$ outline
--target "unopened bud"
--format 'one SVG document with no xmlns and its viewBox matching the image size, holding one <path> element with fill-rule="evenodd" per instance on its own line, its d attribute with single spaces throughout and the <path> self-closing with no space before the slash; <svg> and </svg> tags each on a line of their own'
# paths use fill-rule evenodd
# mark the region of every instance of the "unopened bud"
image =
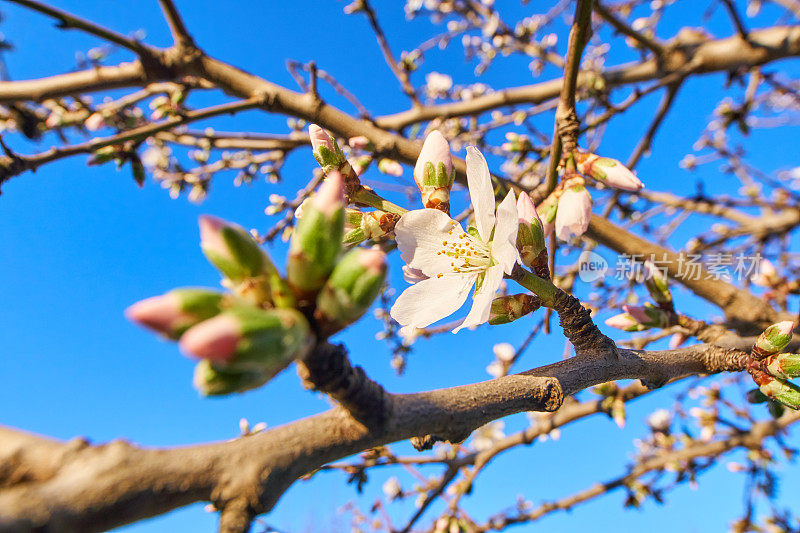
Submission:
<svg viewBox="0 0 800 533">
<path fill-rule="evenodd" d="M 774 287 L 780 283 L 781 279 L 773 264 L 767 259 L 761 258 L 758 264 L 758 268 L 756 274 L 751 279 L 752 283 L 758 286 L 769 288 Z"/>
<path fill-rule="evenodd" d="M 350 200 L 362 188 L 357 174 L 336 142 L 328 133 L 316 124 L 309 125 L 309 135 L 312 146 L 313 155 L 326 175 L 335 172 L 339 172 L 345 183 L 345 194 Z"/>
<path fill-rule="evenodd" d="M 386 258 L 382 250 L 355 248 L 342 257 L 319 294 L 317 301 L 316 317 L 321 329 L 328 335 L 340 330 L 359 319 L 370 307 L 380 291 L 386 276 Z"/>
<path fill-rule="evenodd" d="M 209 261 L 215 266 L 229 279 L 234 282 L 239 282 L 247 278 L 260 276 L 264 272 L 266 256 L 264 252 L 249 232 L 240 226 L 215 217 L 204 215 L 199 218 L 201 249 Z"/>
<path fill-rule="evenodd" d="M 310 339 L 309 326 L 304 316 L 294 309 L 275 309 L 265 310 L 249 306 L 241 306 L 232 308 L 191 328 L 183 334 L 180 340 L 180 347 L 187 355 L 212 361 L 216 366 L 242 371 L 256 372 L 267 375 L 269 379 L 278 373 L 307 348 Z"/>
<path fill-rule="evenodd" d="M 784 321 L 770 326 L 760 335 L 756 342 L 752 351 L 752 357 L 756 360 L 760 360 L 770 355 L 779 353 L 788 345 L 792 338 L 792 330 L 794 326 L 793 321 Z"/>
<path fill-rule="evenodd" d="M 517 200 L 517 206 L 519 227 L 517 237 L 517 248 L 520 253 L 521 260 L 525 266 L 531 267 L 540 255 L 545 249 L 545 236 L 543 226 L 532 200 L 527 193 L 522 192 Z"/>
<path fill-rule="evenodd" d="M 782 404 L 792 409 L 796 409 L 800 408 L 800 389 L 792 383 L 775 378 L 764 380 L 759 384 L 759 388 L 763 394 L 769 398 Z"/>
<path fill-rule="evenodd" d="M 450 202 L 450 191 L 454 182 L 455 174 L 452 163 L 452 158 L 448 142 L 444 136 L 437 130 L 433 130 L 427 135 L 414 169 L 414 178 L 422 197 L 423 205 L 427 208 L 438 209 L 449 214 Z"/>
<path fill-rule="evenodd" d="M 643 188 L 643 183 L 626 167 L 620 162 L 611 158 L 599 157 L 594 154 L 577 154 L 577 165 L 578 171 L 582 174 L 612 187 L 635 192 Z"/>
<path fill-rule="evenodd" d="M 257 388 L 263 385 L 270 379 L 269 375 L 258 372 L 218 366 L 208 360 L 202 360 L 197 363 L 194 373 L 194 386 L 203 396 L 218 396 L 238 393 Z"/>
<path fill-rule="evenodd" d="M 518 319 L 538 309 L 541 305 L 540 300 L 535 296 L 528 294 L 517 294 L 496 298 L 492 301 L 488 323 L 491 325 L 496 325 L 509 323 Z"/>
<path fill-rule="evenodd" d="M 163 295 L 151 297 L 133 304 L 125 312 L 128 319 L 157 332 L 171 339 L 177 339 L 189 328 L 220 313 L 224 296 L 220 293 L 211 290 L 199 288 L 183 288 L 173 290 Z"/>
<path fill-rule="evenodd" d="M 668 286 L 668 279 L 663 270 L 656 267 L 652 261 L 648 260 L 644 264 L 644 280 L 646 288 L 655 302 L 667 308 L 672 308 L 673 302 L 672 296 Z"/>
<path fill-rule="evenodd" d="M 623 331 L 632 332 L 641 331 L 647 329 L 627 313 L 621 313 L 605 320 L 607 326 L 622 330 Z"/>
<path fill-rule="evenodd" d="M 375 240 L 380 239 L 391 233 L 400 217 L 399 215 L 379 210 L 364 212 L 347 208 L 345 218 L 345 234 L 343 238 L 344 244 L 349 245 L 358 244 L 367 240 Z"/>
<path fill-rule="evenodd" d="M 766 367 L 766 371 L 773 376 L 788 380 L 800 376 L 800 354 L 781 353 L 766 357 L 765 361 Z"/>
<path fill-rule="evenodd" d="M 341 174 L 332 170 L 316 194 L 304 209 L 303 216 L 298 223 L 292 235 L 287 262 L 287 276 L 289 284 L 300 296 L 309 297 L 322 287 L 333 269 L 341 248 L 344 229 L 344 186 Z"/>
<path fill-rule="evenodd" d="M 584 234 L 588 228 L 589 222 L 591 217 L 592 203 L 592 198 L 588 191 L 582 183 L 575 180 L 573 185 L 566 186 L 558 201 L 558 209 L 555 218 L 555 226 L 556 236 L 563 241 L 567 241 L 573 236 L 580 236 Z"/>
<path fill-rule="evenodd" d="M 325 167 L 330 165 L 334 165 L 338 166 L 340 162 L 339 156 L 340 152 L 332 139 L 324 129 L 315 124 L 310 124 L 308 130 L 313 153 L 321 167 Z M 341 157 L 344 157 L 342 153 Z"/>
<path fill-rule="evenodd" d="M 606 325 L 629 332 L 640 331 L 655 327 L 660 328 L 664 328 L 669 326 L 672 318 L 670 313 L 651 304 L 646 304 L 643 306 L 623 306 L 625 313 L 610 318 L 605 321 Z"/>
</svg>

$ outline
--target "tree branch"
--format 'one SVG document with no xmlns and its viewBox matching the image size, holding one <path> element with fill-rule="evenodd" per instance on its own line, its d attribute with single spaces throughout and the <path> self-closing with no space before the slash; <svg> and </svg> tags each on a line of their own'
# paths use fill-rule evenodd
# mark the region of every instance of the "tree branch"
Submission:
<svg viewBox="0 0 800 533">
<path fill-rule="evenodd" d="M 297 478 L 325 464 L 363 450 L 425 433 L 455 440 L 464 439 L 472 430 L 494 419 L 523 411 L 552 411 L 560 405 L 564 396 L 608 380 L 642 378 L 654 384 L 688 374 L 743 370 L 747 353 L 706 344 L 688 348 L 656 352 L 618 350 L 617 358 L 577 357 L 519 374 L 479 383 L 420 393 L 387 396 L 387 419 L 380 430 L 370 430 L 341 408 L 229 442 L 171 449 L 144 449 L 119 441 L 95 446 L 79 441 L 63 443 L 9 429 L 0 429 L 0 529 L 24 529 L 47 526 L 69 530 L 100 531 L 159 514 L 201 500 L 212 501 L 218 509 L 225 509 L 229 502 L 247 500 L 247 510 L 254 515 L 270 510 L 280 496 Z"/>
</svg>

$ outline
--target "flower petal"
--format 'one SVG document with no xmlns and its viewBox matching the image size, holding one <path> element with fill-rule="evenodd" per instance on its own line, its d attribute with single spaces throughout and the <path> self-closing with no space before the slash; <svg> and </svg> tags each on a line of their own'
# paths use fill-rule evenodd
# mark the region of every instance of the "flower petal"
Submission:
<svg viewBox="0 0 800 533">
<path fill-rule="evenodd" d="M 457 239 L 459 235 L 465 233 L 460 225 L 440 210 L 432 209 L 422 209 L 408 212 L 402 216 L 395 226 L 396 241 L 401 253 L 401 258 L 409 267 L 420 271 L 429 277 L 434 277 L 440 273 L 453 272 L 450 264 L 452 259 L 444 254 L 438 254 L 443 248 L 443 242 Z"/>
<path fill-rule="evenodd" d="M 514 194 L 511 190 L 506 197 L 500 204 L 497 209 L 497 218 L 492 245 L 491 256 L 503 267 L 503 271 L 509 275 L 514 266 L 519 260 L 519 254 L 516 246 L 516 242 L 519 225 L 518 222 L 518 214 Z"/>
<path fill-rule="evenodd" d="M 480 236 L 484 242 L 488 242 L 495 223 L 495 198 L 488 166 L 482 154 L 477 148 L 470 146 L 467 150 L 466 164 L 467 168 L 467 179 L 471 202 L 473 206 L 476 225 Z"/>
<path fill-rule="evenodd" d="M 390 314 L 401 326 L 425 327 L 453 313 L 461 307 L 469 294 L 469 290 L 475 282 L 477 275 L 453 275 L 429 278 L 409 287 L 400 295 L 391 309 Z"/>
<path fill-rule="evenodd" d="M 488 321 L 490 314 L 491 304 L 498 289 L 503 279 L 503 269 L 502 265 L 496 265 L 486 270 L 484 279 L 482 285 L 475 293 L 473 297 L 473 304 L 471 309 L 464 321 L 456 328 L 452 331 L 455 333 L 466 327 L 471 327 L 479 325 Z"/>
</svg>

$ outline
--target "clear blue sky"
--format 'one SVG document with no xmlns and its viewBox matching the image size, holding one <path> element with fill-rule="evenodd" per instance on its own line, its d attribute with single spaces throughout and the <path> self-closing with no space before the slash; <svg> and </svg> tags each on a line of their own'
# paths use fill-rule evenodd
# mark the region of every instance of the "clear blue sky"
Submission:
<svg viewBox="0 0 800 533">
<path fill-rule="evenodd" d="M 95 442 L 120 437 L 145 445 L 164 446 L 233 438 L 241 417 L 273 426 L 327 409 L 328 401 L 303 390 L 291 369 L 261 390 L 224 399 L 201 399 L 191 385 L 192 362 L 180 355 L 173 344 L 162 342 L 123 319 L 123 308 L 140 299 L 185 285 L 217 286 L 219 277 L 199 252 L 196 216 L 207 212 L 265 231 L 272 223 L 264 214 L 270 192 L 290 194 L 309 179 L 314 162 L 308 149 L 293 154 L 283 172 L 288 183 L 274 187 L 262 183 L 236 189 L 230 176 L 218 176 L 208 199 L 198 207 L 183 198 L 174 201 L 152 180 L 138 190 L 127 171 L 118 174 L 111 165 L 87 168 L 85 157 L 71 158 L 16 178 L 5 185 L 0 200 L 0 249 L 5 250 L 0 266 L 0 336 L 4 343 L 1 360 L 0 422 L 64 439 L 83 434 Z M 382 59 L 364 17 L 343 15 L 344 2 L 218 2 L 178 1 L 195 40 L 212 55 L 294 89 L 284 60 L 317 61 L 377 114 L 403 110 L 408 106 Z M 538 444 L 501 455 L 481 477 L 465 505 L 478 519 L 513 504 L 518 493 L 536 502 L 559 498 L 621 473 L 633 449 L 632 440 L 645 434 L 642 421 L 652 409 L 673 404 L 669 390 L 630 406 L 630 422 L 623 431 L 602 416 L 564 430 L 560 442 Z M 410 392 L 484 380 L 494 343 L 506 341 L 519 345 L 530 323 L 477 330 L 419 342 L 404 376 L 398 378 L 389 367 L 390 348 L 373 338 L 381 324 L 369 317 L 340 337 L 351 348 L 352 358 L 393 392 Z M 615 493 L 567 514 L 548 517 L 540 526 L 554 530 L 625 531 L 639 529 L 645 520 L 650 531 L 719 531 L 739 513 L 744 478 L 718 468 L 703 477 L 699 492 L 684 486 L 669 494 L 663 507 L 648 501 L 643 512 L 622 510 L 623 494 Z M 655 152 L 638 167 L 639 175 L 650 189 L 690 193 L 699 177 L 708 178 L 707 190 L 718 194 L 738 185 L 712 164 L 691 175 L 678 167 L 715 107 L 725 77 L 716 75 L 692 81 L 681 91 L 674 110 L 657 137 Z M 346 501 L 357 498 L 367 509 L 388 475 L 397 475 L 407 487 L 413 482 L 403 471 L 377 471 L 362 498 L 340 473 L 323 474 L 294 486 L 265 520 L 283 531 L 348 531 L 350 517 L 337 512 Z M 75 68 L 75 52 L 88 50 L 99 42 L 80 33 L 55 31 L 50 20 L 3 3 L 1 29 L 17 48 L 5 56 L 13 80 L 64 72 Z M 127 33 L 144 28 L 149 44 L 168 45 L 169 36 L 155 1 L 58 0 L 55 5 Z M 758 131 L 751 141 L 752 161 L 770 171 L 798 166 L 796 129 Z M 622 117 L 603 139 L 602 153 L 625 160 L 649 123 L 656 97 Z M 400 2 L 375 2 L 394 50 L 407 49 L 437 31 L 424 20 L 405 22 Z M 211 531 L 217 519 L 198 505 L 123 529 L 133 533 Z M 456 45 L 450 51 L 430 54 L 413 80 L 418 83 L 432 70 L 450 73 L 458 84 L 477 80 Z M 219 129 L 267 132 L 285 132 L 285 118 L 253 112 L 208 123 Z M 479 80 L 496 87 L 532 82 L 523 57 L 491 69 Z M 558 334 L 538 339 L 521 362 L 520 370 L 561 358 L 563 338 Z M 663 25 L 662 37 L 671 36 L 680 24 L 701 25 L 699 2 L 683 1 Z M 717 312 L 680 290 L 676 293 L 680 308 L 706 318 Z M 517 1 L 497 1 L 511 21 L 542 8 L 535 1 L 521 8 Z M 50 135 L 38 146 L 13 136 L 10 143 L 23 154 L 43 149 L 55 140 Z M 718 36 L 731 34 L 727 20 L 717 13 L 709 25 Z M 413 512 L 410 502 L 398 505 L 393 513 L 399 523 Z M 612 50 L 610 64 L 632 59 L 629 50 Z M 798 489 L 791 469 L 782 484 L 786 495 Z M 526 422 L 522 415 L 506 419 L 506 429 L 523 428 Z M 215 93 L 190 102 L 198 107 L 219 97 Z M 771 66 L 797 73 L 797 61 Z M 399 257 L 392 258 L 393 281 L 399 281 Z M 679 247 L 691 234 L 688 229 L 674 238 Z M 280 261 L 286 250 L 279 244 L 272 253 Z M 118 51 L 109 60 L 125 60 L 128 56 Z M 551 132 L 549 115 L 539 125 Z M 395 449 L 412 453 L 405 443 Z"/>
</svg>

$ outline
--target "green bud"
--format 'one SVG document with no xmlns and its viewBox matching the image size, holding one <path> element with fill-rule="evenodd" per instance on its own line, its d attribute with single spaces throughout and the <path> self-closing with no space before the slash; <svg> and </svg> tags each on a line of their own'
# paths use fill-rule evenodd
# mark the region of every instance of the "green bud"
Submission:
<svg viewBox="0 0 800 533">
<path fill-rule="evenodd" d="M 194 379 L 194 386 L 203 396 L 218 396 L 241 392 L 257 388 L 263 385 L 269 380 L 270 376 L 262 373 L 217 366 L 208 360 L 202 360 L 195 366 Z"/>
<path fill-rule="evenodd" d="M 753 350 L 753 359 L 760 360 L 770 355 L 779 353 L 788 345 L 792 338 L 793 321 L 784 321 L 770 326 L 760 335 L 755 344 Z"/>
<path fill-rule="evenodd" d="M 197 288 L 182 288 L 173 290 L 163 295 L 151 297 L 133 304 L 126 311 L 126 316 L 131 320 L 163 335 L 173 340 L 177 339 L 189 328 L 220 313 L 224 305 L 225 296 L 221 293 L 207 289 Z"/>
<path fill-rule="evenodd" d="M 292 235 L 287 262 L 287 274 L 289 285 L 300 295 L 306 298 L 316 293 L 324 284 L 334 267 L 342 246 L 345 214 L 344 203 L 344 186 L 341 174 L 334 171 L 330 173 L 317 193 L 308 204 Z"/>
<path fill-rule="evenodd" d="M 386 276 L 385 254 L 378 250 L 356 248 L 347 253 L 336 266 L 317 298 L 317 307 L 315 316 L 322 331 L 329 335 L 340 330 L 359 319 L 370 307 L 380 291 Z"/>
<path fill-rule="evenodd" d="M 309 326 L 304 316 L 295 309 L 272 309 L 266 310 L 251 306 L 235 306 L 210 319 L 200 323 L 186 331 L 180 339 L 180 346 L 183 352 L 191 356 L 212 361 L 216 367 L 227 370 L 263 374 L 268 380 L 286 367 L 292 360 L 303 355 L 312 339 Z"/>
<path fill-rule="evenodd" d="M 539 299 L 529 294 L 517 294 L 496 298 L 492 301 L 489 320 L 489 325 L 496 325 L 509 323 L 522 317 L 538 309 L 541 305 Z"/>
<path fill-rule="evenodd" d="M 233 282 L 240 282 L 247 278 L 257 277 L 263 274 L 268 260 L 263 250 L 250 233 L 240 226 L 215 217 L 200 216 L 201 249 L 209 261 L 224 275 Z"/>
<path fill-rule="evenodd" d="M 782 353 L 767 357 L 765 361 L 767 372 L 773 376 L 788 380 L 800 376 L 800 355 L 796 354 Z"/>
<path fill-rule="evenodd" d="M 310 339 L 310 328 L 304 316 L 295 309 L 278 309 L 264 310 L 248 306 L 242 306 L 227 311 L 239 321 L 241 337 L 236 347 L 235 355 L 228 363 L 228 367 L 264 373 L 270 378 L 282 370 L 308 347 Z"/>
<path fill-rule="evenodd" d="M 648 291 L 655 302 L 661 305 L 667 306 L 671 309 L 673 300 L 668 285 L 668 279 L 662 270 L 657 267 L 651 262 L 647 261 L 644 266 L 645 285 Z"/>
<path fill-rule="evenodd" d="M 770 380 L 764 380 L 759 386 L 762 393 L 769 398 L 782 404 L 792 409 L 796 409 L 800 408 L 800 389 L 792 383 L 775 378 Z"/>
</svg>

